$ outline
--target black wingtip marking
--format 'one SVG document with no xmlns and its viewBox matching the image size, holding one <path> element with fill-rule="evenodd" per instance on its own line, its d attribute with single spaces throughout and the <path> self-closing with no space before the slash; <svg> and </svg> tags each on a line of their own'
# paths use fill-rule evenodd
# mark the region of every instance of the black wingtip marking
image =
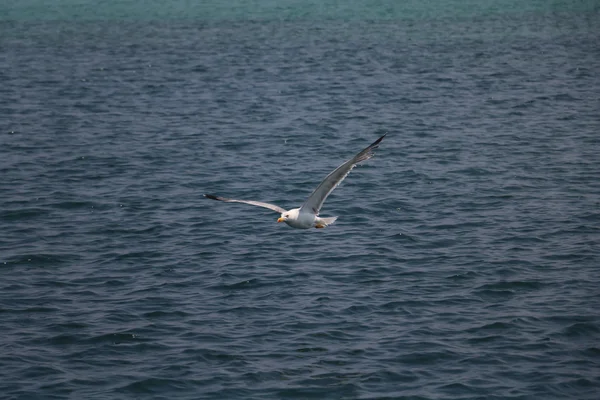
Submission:
<svg viewBox="0 0 600 400">
<path fill-rule="evenodd" d="M 379 138 L 365 149 L 366 152 L 366 150 L 371 151 L 377 148 L 378 147 L 380 142 L 384 139 L 387 134 L 386 132 L 384 135 Z"/>
<path fill-rule="evenodd" d="M 387 132 L 383 135 L 372 144 L 369 147 L 377 146 L 386 136 L 387 134 Z"/>
<path fill-rule="evenodd" d="M 204 197 L 215 200 L 219 200 L 221 199 L 217 196 L 212 195 L 208 194 L 204 194 Z"/>
</svg>

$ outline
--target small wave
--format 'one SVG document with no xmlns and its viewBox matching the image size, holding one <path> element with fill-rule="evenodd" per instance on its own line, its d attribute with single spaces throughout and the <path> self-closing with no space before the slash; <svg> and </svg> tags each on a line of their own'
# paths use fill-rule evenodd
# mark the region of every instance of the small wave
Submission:
<svg viewBox="0 0 600 400">
<path fill-rule="evenodd" d="M 0 220 L 4 220 L 6 222 L 14 222 L 23 220 L 27 220 L 39 217 L 44 216 L 50 213 L 49 209 L 36 207 L 34 208 L 24 208 L 17 210 L 4 211 L 0 212 Z"/>
<path fill-rule="evenodd" d="M 576 337 L 596 337 L 600 332 L 600 328 L 596 324 L 589 322 L 580 322 L 571 325 L 564 329 L 563 334 L 567 337 L 573 338 Z"/>
<path fill-rule="evenodd" d="M 478 290 L 499 291 L 505 291 L 528 290 L 539 290 L 545 286 L 543 282 L 537 281 L 503 281 L 500 282 L 485 284 L 477 288 Z"/>
</svg>

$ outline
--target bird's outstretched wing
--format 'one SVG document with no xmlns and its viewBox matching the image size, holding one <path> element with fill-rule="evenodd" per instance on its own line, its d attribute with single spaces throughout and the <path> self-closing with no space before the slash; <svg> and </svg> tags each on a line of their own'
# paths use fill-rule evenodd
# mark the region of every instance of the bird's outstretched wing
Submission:
<svg viewBox="0 0 600 400">
<path fill-rule="evenodd" d="M 353 168 L 360 162 L 368 160 L 374 155 L 373 150 L 376 148 L 386 135 L 386 133 L 372 144 L 360 152 L 351 159 L 347 161 L 332 172 L 325 178 L 308 198 L 302 206 L 300 210 L 318 215 L 321 208 L 328 195 L 340 184 Z"/>
<path fill-rule="evenodd" d="M 224 201 L 222 202 L 243 203 L 270 209 L 279 213 L 285 212 L 286 210 L 278 206 L 272 204 L 261 202 L 256 201 L 238 200 L 221 197 L 208 194 L 204 194 L 204 197 L 215 200 Z"/>
</svg>

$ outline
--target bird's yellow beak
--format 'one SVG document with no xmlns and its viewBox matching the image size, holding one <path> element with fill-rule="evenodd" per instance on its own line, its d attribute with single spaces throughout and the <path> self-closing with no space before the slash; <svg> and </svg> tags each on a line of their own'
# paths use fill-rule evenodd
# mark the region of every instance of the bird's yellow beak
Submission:
<svg viewBox="0 0 600 400">
<path fill-rule="evenodd" d="M 285 218 L 281 217 L 279 218 L 278 218 L 277 222 L 280 223 L 280 222 L 284 222 L 285 220 Z"/>
</svg>

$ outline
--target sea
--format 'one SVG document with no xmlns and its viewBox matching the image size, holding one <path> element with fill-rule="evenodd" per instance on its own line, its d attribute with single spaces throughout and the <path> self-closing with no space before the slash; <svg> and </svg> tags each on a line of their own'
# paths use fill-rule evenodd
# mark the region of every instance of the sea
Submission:
<svg viewBox="0 0 600 400">
<path fill-rule="evenodd" d="M 557 399 L 596 400 L 600 398 L 600 2 L 593 0 L 435 0 L 421 1 L 367 0 L 173 0 L 167 1 L 3 0 L 0 11 L 0 399 L 214 399 L 253 400 L 276 399 L 408 399 L 417 400 Z M 329 172 L 386 133 L 373 158 L 357 166 L 325 202 L 320 215 L 340 217 L 326 229 L 299 230 L 277 222 L 279 214 L 263 207 L 209 200 L 203 194 L 267 202 L 289 209 L 299 207 Z"/>
</svg>

